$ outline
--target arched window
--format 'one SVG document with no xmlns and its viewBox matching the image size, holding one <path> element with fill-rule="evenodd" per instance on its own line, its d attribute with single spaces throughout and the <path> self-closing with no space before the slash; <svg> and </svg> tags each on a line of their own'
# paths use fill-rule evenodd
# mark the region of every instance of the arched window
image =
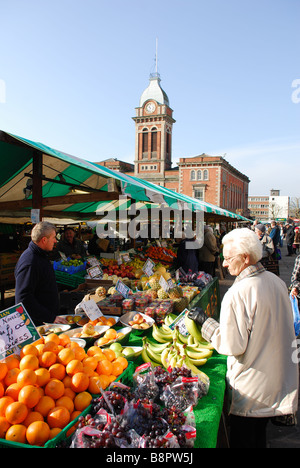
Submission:
<svg viewBox="0 0 300 468">
<path fill-rule="evenodd" d="M 200 180 L 202 180 L 202 170 L 198 170 L 197 173 L 197 178 L 198 182 Z"/>
<path fill-rule="evenodd" d="M 209 172 L 206 168 L 203 172 L 203 180 L 209 180 Z"/>
<path fill-rule="evenodd" d="M 149 129 L 145 128 L 143 130 L 142 144 L 142 148 L 143 158 L 146 157 L 147 157 L 148 153 L 148 130 Z"/>
<path fill-rule="evenodd" d="M 154 127 L 151 130 L 151 149 L 152 157 L 156 157 L 157 155 L 157 129 L 158 128 Z"/>
<path fill-rule="evenodd" d="M 191 171 L 190 180 L 196 180 L 196 175 L 195 170 L 193 170 Z"/>
</svg>

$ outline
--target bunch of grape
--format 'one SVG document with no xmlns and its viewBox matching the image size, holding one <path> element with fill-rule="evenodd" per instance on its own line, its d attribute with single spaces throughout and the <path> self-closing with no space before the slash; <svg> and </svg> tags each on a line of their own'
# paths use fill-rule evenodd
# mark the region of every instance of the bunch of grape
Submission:
<svg viewBox="0 0 300 468">
<path fill-rule="evenodd" d="M 93 412 L 97 413 L 100 409 L 104 409 L 109 413 L 111 413 L 111 408 L 113 408 L 113 411 L 115 415 L 119 415 L 124 408 L 125 404 L 125 400 L 123 396 L 123 395 L 118 392 L 114 391 L 110 392 L 106 392 L 105 397 L 105 398 L 102 396 L 93 400 L 92 404 Z"/>
<path fill-rule="evenodd" d="M 119 422 L 115 420 L 101 429 L 96 433 L 90 436 L 90 435 L 83 434 L 83 439 L 82 446 L 85 448 L 115 448 L 125 444 L 130 444 L 131 440 L 127 433 L 127 430 L 121 426 Z"/>
</svg>

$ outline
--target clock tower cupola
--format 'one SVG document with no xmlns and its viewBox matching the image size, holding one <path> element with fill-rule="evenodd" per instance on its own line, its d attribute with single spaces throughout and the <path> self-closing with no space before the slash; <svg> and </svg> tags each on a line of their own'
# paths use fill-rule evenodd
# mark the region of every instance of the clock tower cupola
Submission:
<svg viewBox="0 0 300 468">
<path fill-rule="evenodd" d="M 160 85 L 161 80 L 158 72 L 150 74 L 149 84 L 142 94 L 140 100 L 139 107 L 136 108 L 136 116 L 132 118 L 135 122 L 136 135 L 135 146 L 135 176 L 146 179 L 160 185 L 165 185 L 165 171 L 170 170 L 172 163 L 172 127 L 175 122 L 173 118 L 173 110 L 170 108 L 169 99 L 167 95 Z"/>
</svg>

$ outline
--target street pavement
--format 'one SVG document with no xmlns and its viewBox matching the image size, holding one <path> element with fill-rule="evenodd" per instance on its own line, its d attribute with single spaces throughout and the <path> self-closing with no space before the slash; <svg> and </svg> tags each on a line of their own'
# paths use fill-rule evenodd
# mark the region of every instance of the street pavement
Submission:
<svg viewBox="0 0 300 468">
<path fill-rule="evenodd" d="M 268 448 L 300 448 L 300 400 L 299 403 L 299 408 L 297 414 L 297 422 L 295 426 L 276 426 L 271 423 L 268 424 L 267 429 L 267 442 Z M 280 277 L 286 284 L 288 288 L 290 286 L 292 271 L 293 271 L 296 255 L 291 256 L 287 256 L 287 249 L 285 243 L 281 250 L 282 254 L 282 258 L 279 262 Z M 235 279 L 227 273 L 224 279 L 219 279 L 221 300 L 224 295 Z"/>
</svg>

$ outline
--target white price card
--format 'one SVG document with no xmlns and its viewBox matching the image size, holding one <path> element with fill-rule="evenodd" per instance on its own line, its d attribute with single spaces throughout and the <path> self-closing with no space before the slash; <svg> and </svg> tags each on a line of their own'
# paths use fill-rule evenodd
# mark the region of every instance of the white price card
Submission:
<svg viewBox="0 0 300 468">
<path fill-rule="evenodd" d="M 153 274 L 153 268 L 155 267 L 155 263 L 149 258 L 148 258 L 144 265 L 142 269 L 147 276 L 152 276 Z"/>
<path fill-rule="evenodd" d="M 131 290 L 128 286 L 127 286 L 120 280 L 118 280 L 116 285 L 115 287 L 116 289 L 125 299 L 128 298 L 129 294 Z"/>
<path fill-rule="evenodd" d="M 90 277 L 90 278 L 94 279 L 95 278 L 102 278 L 103 276 L 103 271 L 99 264 L 95 266 L 93 266 L 87 269 L 87 272 Z"/>
<path fill-rule="evenodd" d="M 93 299 L 88 300 L 90 301 L 82 301 L 81 303 L 81 307 L 92 322 L 98 318 L 103 315 L 96 303 Z"/>
<path fill-rule="evenodd" d="M 161 276 L 159 282 L 160 285 L 165 292 L 168 292 L 170 288 L 169 284 L 168 283 L 163 276 Z"/>
</svg>

